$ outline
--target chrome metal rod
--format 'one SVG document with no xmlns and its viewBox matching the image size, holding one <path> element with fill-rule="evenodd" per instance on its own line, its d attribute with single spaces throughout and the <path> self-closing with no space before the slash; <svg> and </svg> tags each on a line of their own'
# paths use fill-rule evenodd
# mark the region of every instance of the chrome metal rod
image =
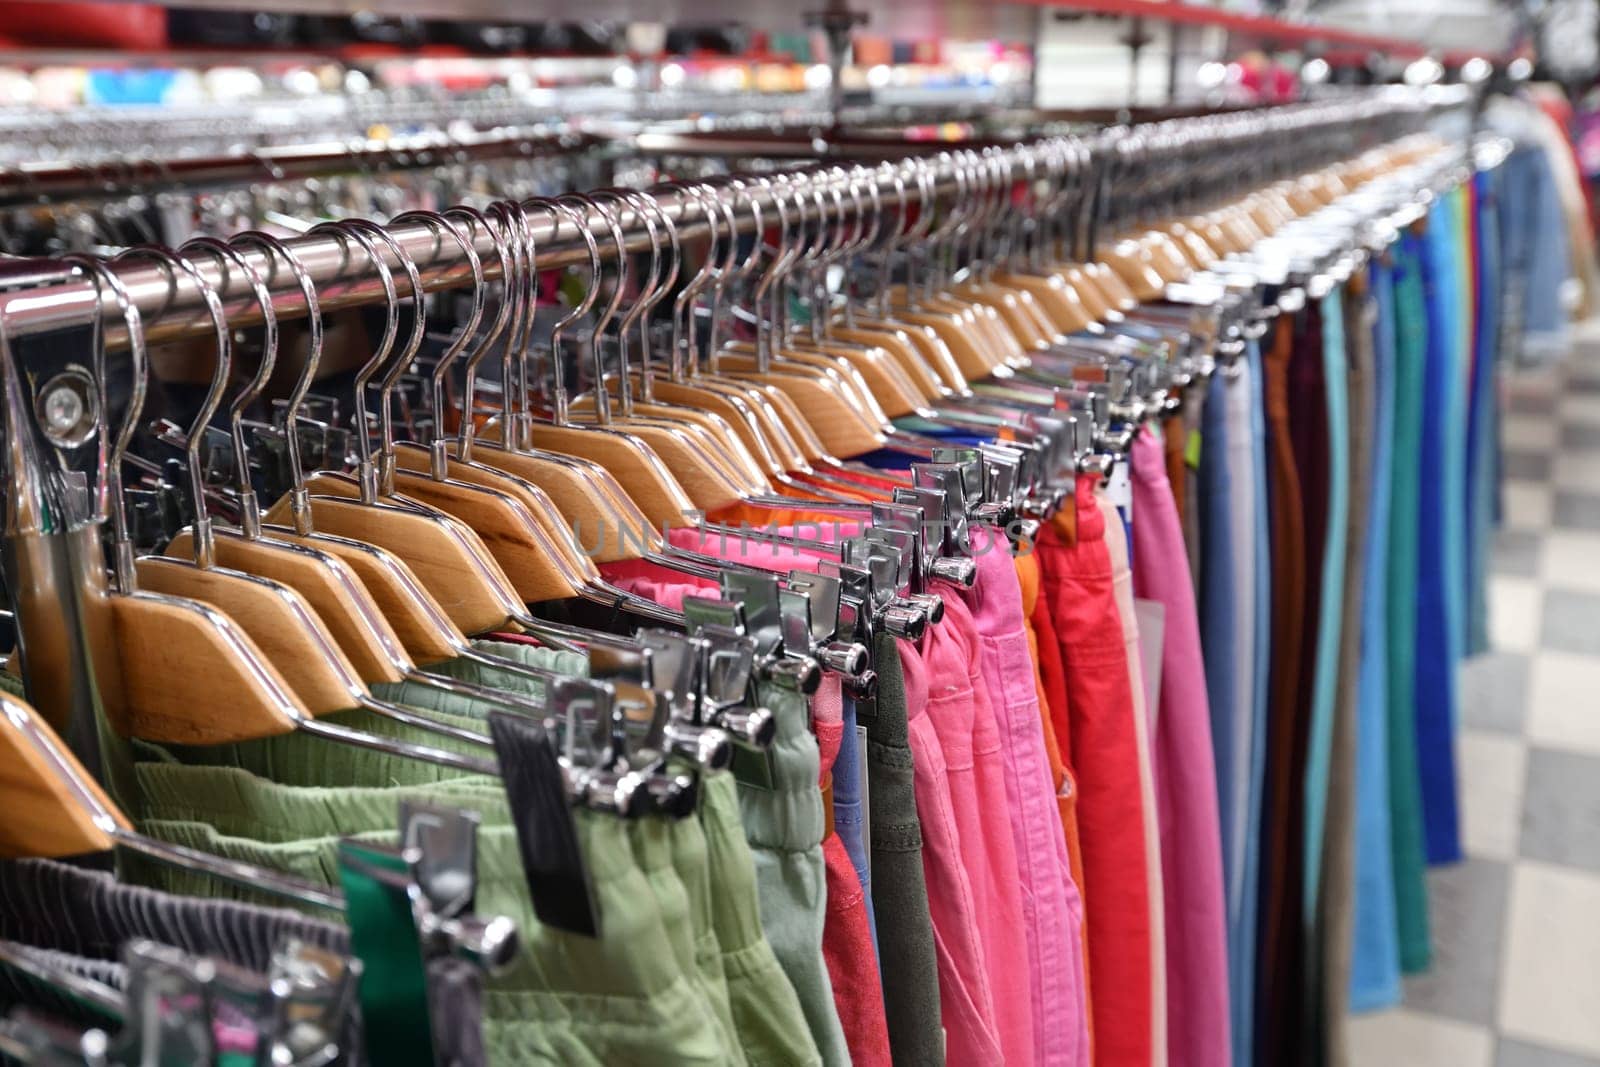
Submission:
<svg viewBox="0 0 1600 1067">
<path fill-rule="evenodd" d="M 480 160 L 530 158 L 575 152 L 601 143 L 595 136 L 533 127 L 505 129 L 460 137 L 424 134 L 383 139 L 328 140 L 208 156 L 158 158 L 142 157 L 84 162 L 56 160 L 0 168 L 0 206 L 53 205 L 72 200 L 109 198 L 179 189 L 194 190 L 279 181 L 290 181 L 383 169 L 418 169 Z"/>
<path fill-rule="evenodd" d="M 52 270 L 40 261 L 26 260 L 0 267 L 0 286 L 7 285 L 6 269 L 27 270 L 29 282 L 52 277 L 59 281 L 0 296 L 0 327 L 12 338 L 90 322 L 95 308 L 95 288 L 87 282 L 74 279 L 65 263 Z M 130 263 L 112 266 L 143 317 L 146 340 L 152 343 L 199 335 L 212 328 L 204 302 L 192 279 L 181 275 L 175 281 L 158 265 Z M 286 241 L 316 284 L 322 313 L 381 302 L 385 297 L 380 277 L 360 245 L 331 235 L 308 235 Z M 437 228 L 418 223 L 393 226 L 388 229 L 417 266 L 425 289 L 433 291 L 469 285 L 472 275 L 468 262 L 453 242 L 441 242 Z M 203 257 L 195 266 L 224 301 L 229 325 L 239 327 L 260 322 L 260 310 L 246 278 L 216 257 Z M 587 262 L 586 246 L 567 225 L 542 212 L 530 220 L 540 268 Z M 291 271 L 266 249 L 252 248 L 243 252 L 272 290 L 274 310 L 279 321 L 305 315 L 305 300 Z M 664 189 L 657 199 L 685 242 L 707 232 L 703 209 L 692 195 Z M 107 346 L 118 349 L 127 343 L 122 320 L 108 288 L 101 298 Z M 651 244 L 640 213 L 623 208 L 621 215 L 630 251 L 647 251 Z M 498 258 L 489 235 L 478 230 L 475 235 L 486 277 L 498 277 Z M 936 193 L 947 196 L 958 188 L 952 166 L 938 167 Z M 895 181 L 882 170 L 876 172 L 882 202 L 897 203 Z M 772 198 L 753 187 L 750 191 L 768 219 L 775 218 Z M 606 232 L 605 217 L 595 211 L 587 217 L 593 232 Z M 755 228 L 752 212 L 736 215 L 742 233 Z M 901 187 L 917 190 L 906 163 Z M 1020 163 L 1027 146 L 1010 149 Z M 853 211 L 853 200 L 843 197 L 842 211 Z"/>
<path fill-rule="evenodd" d="M 89 323 L 96 310 L 96 288 L 73 277 L 67 265 L 43 260 L 0 261 L 0 328 L 13 337 Z M 1315 131 L 1390 116 L 1418 115 L 1450 101 L 1429 101 L 1423 93 L 1383 91 L 1360 99 L 1287 106 L 1265 118 L 1254 112 L 1233 127 L 1235 155 L 1253 136 L 1271 143 L 1304 145 Z M 190 277 L 171 278 L 159 265 L 128 263 L 113 267 L 142 316 L 147 341 L 158 342 L 201 335 L 212 328 L 201 294 Z M 292 239 L 287 243 L 309 273 L 324 313 L 384 300 L 382 281 L 359 244 L 321 233 Z M 922 196 L 916 174 L 930 175 L 933 195 L 946 198 L 964 188 L 951 157 L 938 155 L 940 145 L 930 142 L 922 159 L 902 159 L 873 168 L 877 196 L 820 197 L 813 206 L 833 219 L 878 204 L 898 204 L 901 195 Z M 429 292 L 466 285 L 472 276 L 466 258 L 454 242 L 441 241 L 437 228 L 418 223 L 390 227 L 390 232 L 419 269 L 423 285 Z M 195 266 L 224 302 L 230 326 L 244 326 L 261 321 L 249 280 L 216 257 L 206 257 Z M 586 245 L 549 213 L 538 212 L 530 221 L 541 268 L 585 262 Z M 305 301 L 293 273 L 268 250 L 254 248 L 244 253 L 272 289 L 274 310 L 279 321 L 305 315 Z M 662 208 L 686 241 L 706 233 L 705 208 L 692 194 L 670 188 L 656 191 Z M 1060 140 L 1036 140 L 997 150 L 1019 178 L 1039 162 L 1039 147 Z M 126 334 L 109 285 L 100 293 L 106 342 L 112 349 L 126 345 Z M 628 250 L 648 251 L 651 241 L 639 212 L 619 205 Z M 498 259 L 488 232 L 475 232 L 477 249 L 489 278 L 498 274 Z M 771 193 L 755 182 L 745 188 L 769 223 L 776 217 Z M 741 233 L 756 227 L 754 211 L 735 214 Z M 594 211 L 586 219 L 593 232 L 606 233 L 606 217 Z M 1224 118 L 1194 120 L 1201 140 Z M 839 178 L 820 171 L 806 179 L 824 184 Z M 17 291 L 14 276 L 21 275 L 36 288 Z M 602 256 L 611 254 L 610 242 L 602 242 Z"/>
</svg>

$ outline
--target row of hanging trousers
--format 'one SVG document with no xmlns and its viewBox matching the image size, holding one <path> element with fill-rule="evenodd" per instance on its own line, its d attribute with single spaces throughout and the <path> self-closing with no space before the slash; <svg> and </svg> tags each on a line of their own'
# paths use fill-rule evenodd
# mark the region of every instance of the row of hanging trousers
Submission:
<svg viewBox="0 0 1600 1067">
<path fill-rule="evenodd" d="M 1014 556 L 986 550 L 1001 534 L 976 528 L 977 584 L 968 592 L 941 589 L 947 618 L 918 643 L 899 642 L 898 670 L 907 685 L 912 776 L 949 1063 L 1347 1063 L 1341 1037 L 1346 1013 L 1398 1001 L 1400 976 L 1429 966 L 1426 866 L 1460 859 L 1453 747 L 1461 658 L 1483 647 L 1485 555 L 1496 519 L 1496 171 L 1485 171 L 1447 194 L 1393 245 L 1190 388 L 1178 413 L 1144 424 L 1112 479 L 1080 478 L 1075 501 Z M 806 551 L 675 530 L 673 541 L 783 568 L 809 561 Z M 874 943 L 897 958 L 910 895 L 873 874 Z M 624 563 L 611 572 L 618 584 L 669 602 L 703 589 L 642 565 Z M 833 825 L 847 855 L 857 855 L 855 797 L 840 798 L 856 771 L 848 756 L 833 763 Z M 933 1002 L 902 967 L 884 970 L 891 1036 L 901 998 Z M 802 540 L 831 521 L 800 512 L 783 535 Z M 859 1063 L 866 1047 L 859 1017 L 846 1030 Z M 881 771 L 868 773 L 876 839 Z M 830 912 L 824 947 L 849 943 Z M 845 702 L 845 734 L 855 732 L 863 712 Z M 860 988 L 836 965 L 836 988 Z"/>
<path fill-rule="evenodd" d="M 1485 647 L 1485 561 L 1497 514 L 1498 192 L 1492 170 L 1442 197 L 1416 226 L 1346 283 L 1278 322 L 1237 367 L 1210 383 L 1200 419 L 1175 428 L 1193 450 L 1171 464 L 1190 484 L 1200 634 L 1216 764 L 1226 898 L 1233 1059 L 1235 1063 L 1347 1062 L 1341 1035 L 1346 1013 L 1396 1004 L 1402 974 L 1424 971 L 1431 961 L 1426 868 L 1461 859 L 1454 750 L 1460 660 Z M 1172 1061 L 1201 1063 L 1172 1045 Z"/>
</svg>

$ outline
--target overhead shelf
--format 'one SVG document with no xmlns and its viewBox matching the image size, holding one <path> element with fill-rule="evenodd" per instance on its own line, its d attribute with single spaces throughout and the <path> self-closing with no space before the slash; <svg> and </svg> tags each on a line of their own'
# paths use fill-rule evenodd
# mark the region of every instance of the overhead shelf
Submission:
<svg viewBox="0 0 1600 1067">
<path fill-rule="evenodd" d="M 1408 61 L 1437 51 L 1423 41 L 1265 16 L 1244 14 L 1182 0 L 816 0 L 801 5 L 785 0 L 585 0 L 584 14 L 587 18 L 656 21 L 672 24 L 711 24 L 732 20 L 751 28 L 772 31 L 797 31 L 807 27 L 807 12 L 837 4 L 868 15 L 867 33 L 921 40 L 974 39 L 1031 40 L 1036 12 L 1043 10 L 1141 19 L 1148 23 L 1215 27 L 1241 40 L 1316 53 L 1334 63 L 1358 62 L 1375 55 Z M 563 0 L 382 0 L 372 6 L 385 13 L 523 23 L 572 18 L 572 7 Z M 360 62 L 397 54 L 418 55 L 375 44 L 274 53 L 270 50 L 186 49 L 131 50 L 110 61 L 118 65 L 149 66 L 175 61 L 266 63 L 327 58 Z M 250 0 L 252 10 L 344 14 L 350 0 Z M 94 58 L 95 49 L 58 49 L 26 56 L 0 38 L 0 61 L 35 65 L 44 56 L 65 63 L 79 57 Z M 242 0 L 186 0 L 187 5 L 233 11 L 243 6 Z M 423 52 L 444 58 L 467 54 L 454 46 L 431 46 Z M 1459 46 L 1450 56 L 1463 59 Z M 1489 52 L 1484 59 L 1504 58 Z"/>
<path fill-rule="evenodd" d="M 1175 0 L 1006 0 L 1012 3 L 1053 10 L 1138 18 L 1160 23 L 1216 27 L 1231 34 L 1252 39 L 1261 43 L 1329 53 L 1344 57 L 1379 54 L 1400 59 L 1420 58 L 1430 53 L 1429 46 L 1419 41 L 1359 32 L 1321 24 L 1289 21 L 1266 16 L 1251 15 Z"/>
</svg>

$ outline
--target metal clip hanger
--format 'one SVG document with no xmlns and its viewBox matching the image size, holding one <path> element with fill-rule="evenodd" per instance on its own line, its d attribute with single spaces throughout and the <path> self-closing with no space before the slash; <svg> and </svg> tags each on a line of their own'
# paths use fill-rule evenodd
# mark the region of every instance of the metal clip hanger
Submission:
<svg viewBox="0 0 1600 1067">
<path fill-rule="evenodd" d="M 355 477 L 322 470 L 305 481 L 303 498 L 323 532 L 383 548 L 408 565 L 418 585 L 432 596 L 460 632 L 479 633 L 504 630 L 519 623 L 527 614 L 509 581 L 474 533 L 454 519 L 403 501 L 378 499 L 379 476 L 363 411 L 353 413 L 359 466 Z M 323 223 L 323 229 L 360 248 L 377 269 L 390 305 L 397 300 L 392 275 L 371 236 L 357 228 Z M 294 498 L 285 497 L 268 510 L 267 519 L 278 524 L 292 517 Z M 356 372 L 358 394 L 363 394 L 380 361 L 372 358 Z M 310 375 L 303 370 L 301 378 L 308 388 Z M 305 390 L 297 388 L 295 396 L 303 398 Z M 435 641 L 441 632 L 434 626 Z"/>
<path fill-rule="evenodd" d="M 763 254 L 763 242 L 755 240 L 743 262 L 738 261 L 737 220 L 734 201 L 748 204 L 758 232 L 763 232 L 761 207 L 755 197 L 746 195 L 749 185 L 735 179 L 723 196 L 705 184 L 668 183 L 664 188 L 688 195 L 699 208 L 710 232 L 709 244 L 699 270 L 681 287 L 673 306 L 670 346 L 670 376 L 658 381 L 649 369 L 653 362 L 647 357 L 642 379 L 660 397 L 720 412 L 741 431 L 756 452 L 769 457 L 769 476 L 775 485 L 799 486 L 789 472 L 811 473 L 811 463 L 823 459 L 825 448 L 791 398 L 769 382 L 743 380 L 719 374 L 718 366 L 722 347 L 719 334 L 724 302 L 735 282 L 752 272 Z M 701 367 L 696 307 L 700 295 L 710 291 L 706 368 Z M 656 206 L 672 251 L 675 278 L 680 254 L 676 224 Z M 754 180 L 765 188 L 771 181 L 761 177 Z M 758 331 L 758 345 L 765 337 Z"/>
<path fill-rule="evenodd" d="M 234 619 L 209 604 L 216 587 L 209 587 L 205 601 L 136 590 L 143 572 L 163 573 L 132 559 L 125 518 L 114 524 L 117 594 L 111 600 L 117 610 L 129 613 L 128 625 L 134 625 L 134 616 L 151 616 L 138 624 L 150 631 L 140 640 L 161 642 L 160 654 L 153 646 L 124 647 L 120 660 L 120 676 L 107 692 L 114 695 L 111 722 L 123 735 L 187 743 L 220 743 L 299 730 L 340 741 L 481 773 L 493 773 L 493 763 L 426 746 L 381 738 L 315 719 L 305 703 Z M 140 317 L 112 272 L 100 263 L 84 264 L 98 285 L 109 285 L 123 309 L 129 331 L 135 375 L 143 375 L 146 365 Z M 256 599 L 284 610 L 309 609 L 293 595 L 279 592 L 246 575 L 233 584 L 250 591 L 265 590 L 270 600 Z M 117 470 L 140 411 L 131 404 L 107 458 L 107 470 Z M 178 655 L 188 669 L 176 672 L 162 668 Z M 202 409 L 216 410 L 221 390 L 213 389 L 214 397 Z M 224 356 L 216 380 L 221 383 L 227 361 Z M 103 433 L 105 407 L 102 399 L 99 418 Z M 197 569 L 165 571 L 181 576 Z M 229 709 L 227 716 L 215 713 L 219 705 Z M 95 344 L 101 346 L 103 333 L 97 329 Z M 120 510 L 121 501 L 110 501 L 109 506 Z M 142 402 L 142 391 L 136 390 L 134 399 Z"/>
<path fill-rule="evenodd" d="M 598 564 L 631 557 L 637 545 L 652 543 L 656 535 L 649 518 L 635 504 L 608 470 L 589 458 L 477 439 L 477 368 L 488 354 L 499 347 L 509 364 L 523 330 L 523 249 L 515 221 L 521 209 L 512 203 L 492 203 L 485 214 L 457 208 L 488 232 L 495 246 L 503 280 L 496 318 L 471 353 L 462 358 L 464 368 L 459 429 L 453 458 L 460 463 L 481 463 L 538 485 L 547 492 L 568 523 L 582 551 Z M 506 375 L 504 382 L 514 383 L 514 376 Z"/>
<path fill-rule="evenodd" d="M 295 434 L 285 439 L 293 485 L 285 501 L 294 526 L 266 525 L 264 531 L 284 542 L 309 546 L 339 559 L 351 569 L 396 634 L 406 655 L 426 663 L 449 658 L 466 658 L 519 676 L 542 677 L 517 661 L 477 651 L 403 560 L 384 549 L 367 542 L 316 530 L 313 521 L 318 512 L 338 511 L 339 499 L 313 501 L 306 483 Z M 315 287 L 295 253 L 273 235 L 251 232 L 234 237 L 234 243 L 252 244 L 278 254 L 296 277 L 308 307 L 308 352 L 304 367 L 283 406 L 285 425 L 297 425 L 322 353 L 322 321 Z"/>
<path fill-rule="evenodd" d="M 604 190 L 592 195 L 569 194 L 561 199 L 598 214 L 603 220 L 612 244 L 618 274 L 610 297 L 601 308 L 591 330 L 590 354 L 593 362 L 593 386 L 573 412 L 604 426 L 616 425 L 628 428 L 653 446 L 702 510 L 712 510 L 732 503 L 744 495 L 769 489 L 770 484 L 726 424 L 716 425 L 703 413 L 686 414 L 642 407 L 618 420 L 613 420 L 603 358 L 607 333 L 626 294 L 629 270 L 621 214 L 615 203 L 623 200 L 622 194 Z"/>
<path fill-rule="evenodd" d="M 417 448 L 420 470 L 400 468 L 397 457 L 390 399 L 400 377 L 409 368 L 426 334 L 426 301 L 417 266 L 400 243 L 381 228 L 357 220 L 346 224 L 380 239 L 402 265 L 413 309 L 411 328 L 397 358 L 391 358 L 399 330 L 399 301 L 387 303 L 384 330 L 373 357 L 377 379 L 380 444 L 376 467 L 378 496 L 429 507 L 455 518 L 479 536 L 522 603 L 571 597 L 582 579 L 576 554 L 556 541 L 522 501 L 501 490 L 451 478 L 446 470 L 436 470 L 434 457 L 444 453 Z M 473 265 L 475 277 L 482 278 L 482 267 L 475 250 L 455 225 L 443 216 L 423 218 L 442 237 L 448 233 Z M 374 263 L 380 273 L 390 270 L 381 258 Z M 549 509 L 547 499 L 535 505 L 542 511 Z"/>
<path fill-rule="evenodd" d="M 693 499 L 647 442 L 626 430 L 577 424 L 568 420 L 564 362 L 568 352 L 563 344 L 568 328 L 594 308 L 602 278 L 598 245 L 584 219 L 569 204 L 540 200 L 531 202 L 536 209 L 549 213 L 556 227 L 568 222 L 587 246 L 590 280 L 583 297 L 552 329 L 551 346 L 552 380 L 550 422 L 524 420 L 509 437 L 516 447 L 532 447 L 595 457 L 613 472 L 629 496 L 658 530 L 681 522 L 695 507 Z M 519 223 L 519 247 L 523 249 L 523 291 L 528 301 L 523 319 L 523 339 L 512 349 L 522 377 L 517 386 L 516 405 L 524 403 L 528 395 L 526 380 L 528 353 L 526 339 L 532 332 L 537 266 L 525 210 L 519 206 L 513 214 Z"/>
<path fill-rule="evenodd" d="M 408 725 L 462 741 L 486 744 L 488 739 L 444 725 L 402 707 L 374 697 L 310 603 L 294 589 L 264 575 L 217 565 L 215 534 L 202 497 L 194 502 L 196 518 L 187 541 L 195 554 L 193 564 L 170 556 L 143 556 L 134 562 L 140 583 L 171 595 L 188 596 L 213 605 L 234 620 L 258 645 L 312 716 L 358 707 Z M 182 269 L 206 294 L 215 329 L 217 366 L 211 389 L 189 434 L 190 478 L 197 492 L 200 486 L 198 437 L 220 403 L 231 367 L 230 334 L 219 298 L 197 269 L 178 253 L 139 249 L 136 254 L 153 256 L 176 272 Z M 233 547 L 243 546 L 253 566 L 277 562 L 286 558 L 242 531 Z M 258 374 L 246 392 L 255 393 L 264 383 L 266 374 Z M 479 770 L 493 767 L 482 761 L 469 761 Z M 281 552 L 296 553 L 304 551 L 285 545 Z M 264 285 L 257 294 L 270 305 Z M 266 551 L 248 552 L 251 547 L 263 547 Z"/>
<path fill-rule="evenodd" d="M 241 416 L 270 376 L 276 359 L 278 335 L 270 297 L 254 267 L 235 248 L 209 238 L 201 238 L 192 243 L 223 256 L 252 279 L 263 317 L 265 333 L 261 366 L 251 382 L 230 406 L 236 466 L 244 522 L 241 531 L 215 530 L 215 551 L 221 564 L 278 580 L 300 593 L 323 620 L 366 683 L 412 681 L 432 685 L 434 677 L 419 671 L 357 575 L 345 562 L 316 545 L 280 539 L 263 529 L 250 485 L 249 447 Z M 311 519 L 297 471 L 293 500 L 300 505 L 295 516 L 305 535 L 312 534 Z M 495 691 L 457 685 L 453 679 L 439 678 L 440 687 L 497 700 Z M 191 538 L 182 533 L 167 550 L 181 553 Z"/>
<path fill-rule="evenodd" d="M 253 497 L 248 496 L 249 454 L 240 420 L 242 413 L 269 376 L 276 356 L 277 332 L 269 296 L 250 265 L 237 251 L 210 239 L 196 239 L 206 248 L 225 252 L 238 268 L 248 270 L 255 278 L 267 333 L 261 366 L 254 379 L 232 405 L 237 472 L 244 485 L 246 528 L 240 532 L 216 530 L 218 562 L 283 582 L 301 594 L 324 622 L 368 684 L 409 682 L 528 714 L 541 712 L 541 705 L 507 692 L 423 671 L 412 661 L 365 586 L 348 565 L 314 545 L 262 536 L 258 515 L 251 533 L 249 518 L 255 514 Z M 448 735 L 486 745 L 487 736 L 450 730 Z M 436 724 L 402 710 L 401 719 L 428 729 Z M 311 516 L 308 508 L 298 515 L 310 535 Z M 184 537 L 169 545 L 169 551 L 182 551 Z M 380 713 L 394 717 L 395 706 L 386 704 Z M 517 673 L 538 677 L 547 677 L 523 668 Z"/>
</svg>

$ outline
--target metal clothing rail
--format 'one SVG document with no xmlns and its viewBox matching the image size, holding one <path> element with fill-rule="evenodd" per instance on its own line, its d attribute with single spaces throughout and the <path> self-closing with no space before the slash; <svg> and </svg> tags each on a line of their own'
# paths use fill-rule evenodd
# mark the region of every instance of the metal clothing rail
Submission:
<svg viewBox="0 0 1600 1067">
<path fill-rule="evenodd" d="M 95 287 L 62 264 L 44 260 L 0 260 L 0 331 L 15 337 L 86 324 L 101 310 L 108 346 L 126 344 L 124 325 L 111 292 L 101 292 L 97 309 Z M 1390 118 L 1421 120 L 1438 104 L 1421 96 L 1378 93 L 1355 100 L 1289 106 L 1233 122 L 1248 122 L 1259 137 L 1257 151 L 1293 173 L 1311 161 L 1313 133 L 1345 131 Z M 120 263 L 113 267 L 141 314 L 146 338 L 152 342 L 202 335 L 212 329 L 203 298 L 192 280 L 147 263 Z M 324 313 L 385 300 L 381 277 L 359 244 L 326 233 L 291 238 L 287 243 L 314 284 Z M 924 182 L 935 199 L 946 199 L 968 188 L 956 159 L 930 143 L 924 156 L 871 165 L 876 196 L 820 196 L 816 209 L 831 220 L 852 218 L 858 204 L 899 205 L 902 196 L 921 196 Z M 426 291 L 461 287 L 471 281 L 471 267 L 459 248 L 424 223 L 393 225 L 387 229 L 417 267 Z M 549 212 L 533 211 L 529 221 L 540 269 L 588 262 L 587 245 L 569 222 L 560 222 Z M 249 280 L 207 255 L 194 264 L 225 304 L 230 324 L 241 327 L 261 321 Z M 269 286 L 278 319 L 304 316 L 307 306 L 292 270 L 275 256 L 253 248 L 244 253 Z M 685 242 L 707 233 L 705 201 L 683 186 L 670 185 L 649 191 Z M 1055 138 L 992 149 L 992 159 L 1021 181 L 1069 139 Z M 754 232 L 756 206 L 769 226 L 777 223 L 777 200 L 758 177 L 747 184 L 735 222 L 741 233 Z M 646 251 L 651 245 L 640 213 L 621 208 L 619 216 L 629 250 Z M 498 277 L 498 261 L 490 234 L 477 230 L 476 246 L 488 278 Z M 603 214 L 591 212 L 586 219 L 604 257 L 614 249 Z M 821 183 L 829 193 L 841 187 L 837 171 L 803 172 L 796 180 Z M 1226 128 L 1230 116 L 1193 120 L 1197 139 Z M 1236 152 L 1245 144 L 1236 128 L 1228 149 Z M 1083 159 L 1091 150 L 1089 143 L 1075 140 Z M 858 176 L 855 187 L 864 191 L 870 187 Z"/>
<path fill-rule="evenodd" d="M 159 158 L 149 156 L 86 162 L 51 161 L 0 168 L 0 207 L 127 196 L 133 194 L 299 180 L 365 171 L 418 169 L 478 161 L 571 154 L 599 144 L 598 138 L 568 130 L 544 128 L 516 128 L 460 137 L 434 133 L 375 140 L 360 139 L 274 147 L 210 156 Z"/>
</svg>

